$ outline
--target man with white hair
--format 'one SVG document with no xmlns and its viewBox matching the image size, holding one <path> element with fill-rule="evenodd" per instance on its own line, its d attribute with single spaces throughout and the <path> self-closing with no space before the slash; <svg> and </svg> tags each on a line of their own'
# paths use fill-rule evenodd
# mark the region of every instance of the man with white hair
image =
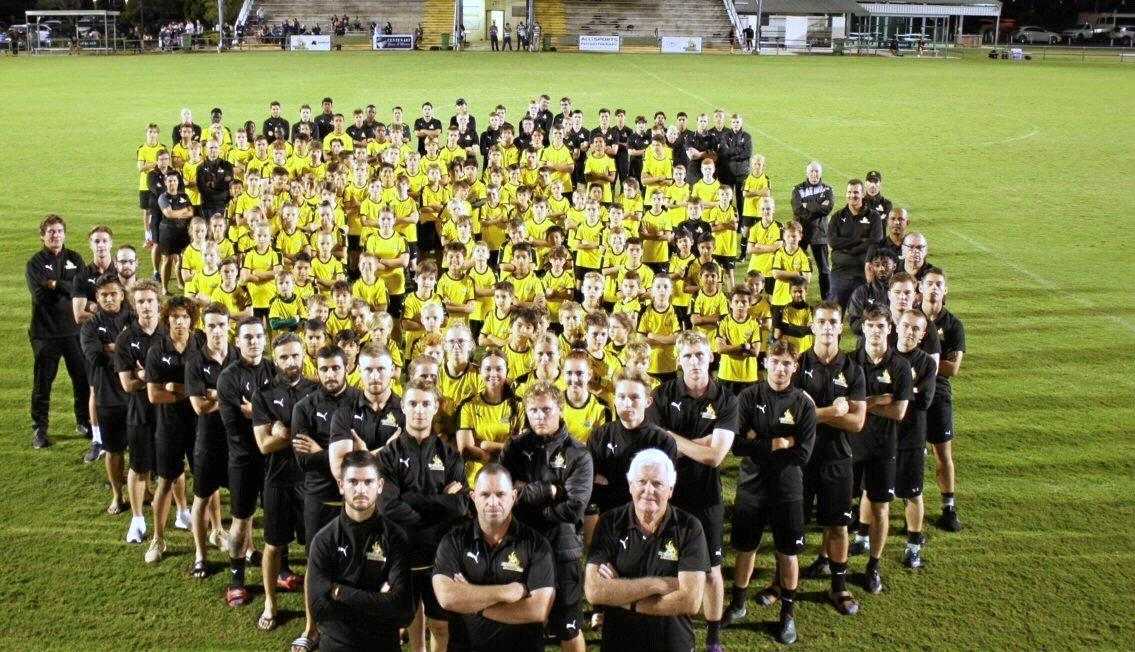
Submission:
<svg viewBox="0 0 1135 652">
<path fill-rule="evenodd" d="M 678 475 L 668 454 L 658 449 L 644 449 L 634 456 L 627 474 L 632 502 L 603 514 L 596 529 L 585 573 L 585 595 L 593 605 L 604 608 L 605 614 L 600 650 L 644 649 L 687 652 L 694 647 L 694 636 L 690 618 L 701 606 L 709 560 L 701 523 L 691 515 L 669 504 Z"/>
<path fill-rule="evenodd" d="M 193 122 L 192 113 L 190 109 L 186 107 L 181 109 L 180 114 L 180 122 L 174 125 L 170 132 L 172 141 L 171 144 L 176 145 L 180 136 L 180 130 L 182 126 L 189 126 L 193 131 L 193 140 L 201 140 L 202 128 Z"/>
<path fill-rule="evenodd" d="M 806 167 L 806 180 L 794 187 L 792 194 L 792 205 L 795 218 L 804 227 L 803 236 L 800 242 L 802 248 L 811 249 L 819 275 L 819 288 L 821 297 L 827 298 L 830 287 L 830 267 L 828 258 L 827 219 L 834 206 L 834 196 L 832 188 L 822 181 L 822 165 L 817 161 L 812 161 Z"/>
</svg>

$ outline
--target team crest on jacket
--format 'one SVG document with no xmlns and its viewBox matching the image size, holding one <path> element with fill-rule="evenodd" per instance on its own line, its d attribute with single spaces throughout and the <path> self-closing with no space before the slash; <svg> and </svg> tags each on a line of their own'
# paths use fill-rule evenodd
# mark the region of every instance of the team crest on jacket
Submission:
<svg viewBox="0 0 1135 652">
<path fill-rule="evenodd" d="M 502 570 L 520 573 L 524 571 L 516 552 L 512 550 L 506 560 L 501 562 L 501 566 Z"/>
<path fill-rule="evenodd" d="M 366 554 L 366 559 L 372 561 L 385 562 L 386 558 L 384 552 L 377 541 L 372 544 L 370 549 Z"/>
<path fill-rule="evenodd" d="M 678 561 L 679 554 L 673 539 L 670 539 L 658 553 L 659 558 L 668 561 Z"/>
<path fill-rule="evenodd" d="M 714 409 L 712 404 L 707 404 L 704 410 L 701 415 L 701 418 L 709 420 L 716 420 L 716 413 Z"/>
<path fill-rule="evenodd" d="M 566 468 L 566 461 L 561 451 L 553 459 L 550 464 L 551 468 L 556 469 L 561 469 Z"/>
<path fill-rule="evenodd" d="M 877 377 L 878 382 L 883 383 L 892 383 L 891 377 L 888 370 L 884 369 L 882 374 Z"/>
<path fill-rule="evenodd" d="M 779 422 L 786 425 L 795 425 L 795 421 L 790 411 L 791 410 L 786 409 L 785 413 L 780 417 Z"/>
<path fill-rule="evenodd" d="M 432 459 L 427 468 L 431 471 L 444 471 L 445 469 L 444 464 L 438 455 L 434 455 Z"/>
<path fill-rule="evenodd" d="M 837 386 L 844 387 L 846 388 L 848 386 L 845 378 L 843 373 L 841 371 L 833 380 L 833 384 Z"/>
<path fill-rule="evenodd" d="M 388 413 L 382 421 L 382 425 L 391 426 L 396 426 L 397 422 L 395 417 L 392 413 Z"/>
</svg>

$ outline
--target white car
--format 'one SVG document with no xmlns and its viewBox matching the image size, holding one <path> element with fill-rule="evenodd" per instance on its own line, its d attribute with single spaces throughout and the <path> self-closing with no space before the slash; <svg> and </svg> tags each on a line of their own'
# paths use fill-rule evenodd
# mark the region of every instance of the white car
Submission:
<svg viewBox="0 0 1135 652">
<path fill-rule="evenodd" d="M 1012 35 L 1012 41 L 1017 43 L 1040 44 L 1055 44 L 1059 43 L 1061 39 L 1060 35 L 1037 26 L 1024 26 Z"/>
<path fill-rule="evenodd" d="M 1135 25 L 1129 24 L 1117 25 L 1115 29 L 1109 34 L 1110 38 L 1115 41 L 1117 45 L 1125 45 L 1128 47 L 1135 45 Z"/>
<path fill-rule="evenodd" d="M 1087 23 L 1081 23 L 1062 31 L 1061 34 L 1064 39 L 1071 42 L 1078 41 L 1085 41 L 1099 36 L 1099 32 L 1093 24 Z"/>
</svg>

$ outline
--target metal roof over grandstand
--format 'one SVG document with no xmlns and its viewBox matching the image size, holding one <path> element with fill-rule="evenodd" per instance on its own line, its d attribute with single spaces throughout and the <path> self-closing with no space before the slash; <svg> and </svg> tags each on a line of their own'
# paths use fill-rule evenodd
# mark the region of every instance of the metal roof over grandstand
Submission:
<svg viewBox="0 0 1135 652">
<path fill-rule="evenodd" d="M 874 16 L 931 17 L 962 16 L 997 16 L 1001 14 L 1002 3 L 995 0 L 925 0 L 918 2 L 860 2 L 861 6 Z"/>
<path fill-rule="evenodd" d="M 759 0 L 735 0 L 735 6 L 738 14 L 756 14 L 759 6 L 761 13 L 775 15 L 824 14 L 863 14 L 867 12 L 854 0 Z"/>
</svg>

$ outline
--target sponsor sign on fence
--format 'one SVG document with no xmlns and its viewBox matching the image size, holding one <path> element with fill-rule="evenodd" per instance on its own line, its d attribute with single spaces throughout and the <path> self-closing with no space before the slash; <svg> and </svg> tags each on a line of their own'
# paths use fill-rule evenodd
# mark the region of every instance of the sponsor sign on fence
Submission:
<svg viewBox="0 0 1135 652">
<path fill-rule="evenodd" d="M 618 35 L 579 35 L 579 51 L 604 52 L 616 52 L 620 51 L 621 39 Z"/>
<path fill-rule="evenodd" d="M 394 34 L 390 35 L 382 34 L 374 34 L 372 43 L 374 50 L 412 50 L 414 45 L 414 38 L 412 34 Z"/>
<path fill-rule="evenodd" d="M 702 52 L 702 38 L 691 36 L 663 36 L 661 39 L 661 53 L 698 53 Z"/>
<path fill-rule="evenodd" d="M 331 51 L 331 39 L 330 35 L 293 35 L 289 37 L 289 49 L 294 51 L 298 50 L 319 51 Z"/>
</svg>

